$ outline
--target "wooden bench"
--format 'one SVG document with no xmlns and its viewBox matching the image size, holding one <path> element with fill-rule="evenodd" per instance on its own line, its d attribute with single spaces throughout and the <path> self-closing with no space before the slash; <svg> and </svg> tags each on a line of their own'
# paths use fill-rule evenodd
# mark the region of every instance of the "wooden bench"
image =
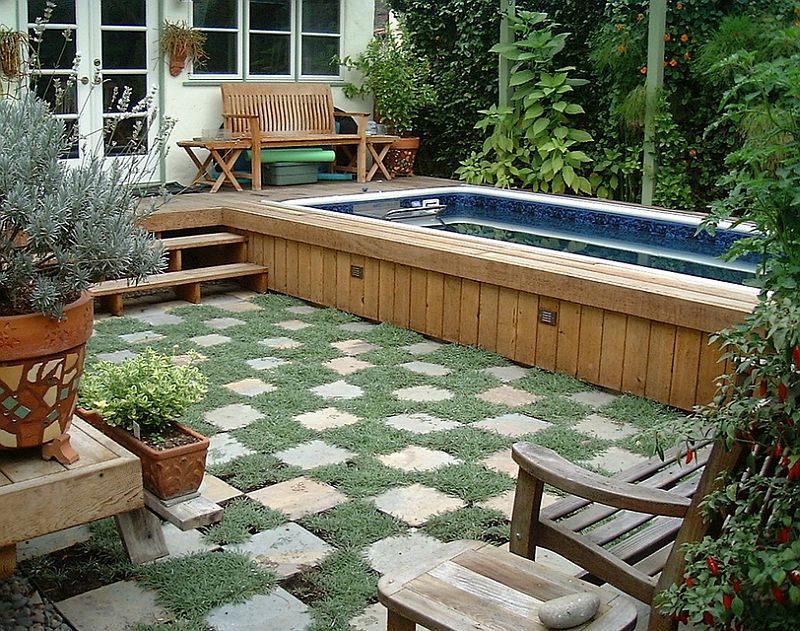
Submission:
<svg viewBox="0 0 800 631">
<path fill-rule="evenodd" d="M 253 190 L 261 189 L 260 153 L 262 148 L 332 146 L 345 146 L 356 147 L 356 177 L 359 182 L 366 182 L 367 137 L 366 132 L 368 113 L 335 112 L 330 85 L 318 83 L 223 83 L 221 87 L 224 125 L 232 137 L 247 139 L 252 150 L 251 174 L 241 174 L 251 178 Z M 336 118 L 355 118 L 357 125 L 357 133 L 336 133 Z"/>
<path fill-rule="evenodd" d="M 545 447 L 527 443 L 514 444 L 512 454 L 519 467 L 512 519 L 509 551 L 494 550 L 493 570 L 482 569 L 486 562 L 473 559 L 467 571 L 444 573 L 441 569 L 419 568 L 400 577 L 385 576 L 379 584 L 380 600 L 389 608 L 389 631 L 411 631 L 417 622 L 435 630 L 484 627 L 468 625 L 487 620 L 512 620 L 493 628 L 538 628 L 535 602 L 526 611 L 525 624 L 517 617 L 516 627 L 509 612 L 520 591 L 542 572 L 535 560 L 537 546 L 555 551 L 587 571 L 574 580 L 608 584 L 652 606 L 655 594 L 682 578 L 684 565 L 681 544 L 702 538 L 709 528 L 702 519 L 699 501 L 719 485 L 719 475 L 734 468 L 744 452 L 738 444 L 729 451 L 722 442 L 700 449 L 690 464 L 682 463 L 684 454 L 675 450 L 663 461 L 655 457 L 609 478 L 579 468 Z M 675 628 L 676 622 L 651 608 L 648 630 L 663 631 Z M 546 483 L 571 495 L 544 508 L 540 507 Z M 614 624 L 588 627 L 607 630 L 619 628 Z M 398 590 L 398 581 L 413 587 Z M 484 577 L 492 578 L 490 590 Z M 573 592 L 584 589 L 576 585 Z"/>
</svg>

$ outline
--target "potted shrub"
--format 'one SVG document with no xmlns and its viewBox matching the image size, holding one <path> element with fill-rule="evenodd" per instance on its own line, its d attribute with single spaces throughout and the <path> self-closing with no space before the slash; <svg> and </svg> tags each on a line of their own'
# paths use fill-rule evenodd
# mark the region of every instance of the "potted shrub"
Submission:
<svg viewBox="0 0 800 631">
<path fill-rule="evenodd" d="M 172 22 L 165 20 L 162 27 L 159 43 L 161 53 L 168 58 L 170 75 L 176 78 L 183 70 L 188 59 L 192 61 L 196 67 L 201 65 L 207 57 L 203 47 L 206 41 L 206 35 L 201 31 L 194 29 L 184 21 Z"/>
<path fill-rule="evenodd" d="M 347 56 L 340 63 L 349 70 L 356 70 L 364 76 L 360 87 L 350 82 L 344 85 L 344 94 L 350 98 L 372 95 L 374 99 L 375 120 L 387 126 L 388 133 L 401 136 L 387 154 L 386 165 L 394 175 L 412 175 L 414 161 L 419 145 L 419 138 L 413 135 L 413 126 L 420 109 L 435 104 L 436 94 L 428 80 L 429 70 L 427 62 L 414 51 L 409 42 L 408 34 L 402 27 L 394 30 L 388 27 L 386 31 L 375 36 L 364 51 L 354 58 Z"/>
<path fill-rule="evenodd" d="M 27 41 L 27 34 L 0 25 L 0 68 L 5 76 L 10 79 L 15 79 L 21 74 L 21 48 L 23 43 Z"/>
<path fill-rule="evenodd" d="M 131 170 L 115 164 L 105 168 L 99 159 L 87 159 L 81 166 L 69 168 L 58 159 L 70 148 L 63 122 L 52 115 L 47 104 L 28 94 L 17 98 L 0 100 L 0 450 L 43 446 L 43 457 L 55 457 L 68 464 L 79 457 L 70 446 L 68 434 L 83 366 L 85 344 L 91 334 L 93 323 L 92 299 L 86 291 L 91 283 L 110 278 L 132 277 L 138 280 L 163 268 L 163 253 L 152 237 L 137 225 L 144 215 L 129 183 Z"/>
<path fill-rule="evenodd" d="M 80 391 L 82 401 L 90 410 L 79 408 L 78 415 L 141 458 L 143 485 L 159 498 L 166 500 L 196 491 L 202 482 L 209 440 L 176 421 L 190 405 L 202 399 L 207 389 L 205 376 L 193 364 L 175 364 L 170 356 L 158 353 L 149 347 L 136 356 L 118 364 L 99 362 L 87 369 Z"/>
</svg>

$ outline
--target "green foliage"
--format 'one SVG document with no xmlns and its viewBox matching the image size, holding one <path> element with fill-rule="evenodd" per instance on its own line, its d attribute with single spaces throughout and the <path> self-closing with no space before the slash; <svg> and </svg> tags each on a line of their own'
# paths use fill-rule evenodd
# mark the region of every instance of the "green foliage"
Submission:
<svg viewBox="0 0 800 631">
<path fill-rule="evenodd" d="M 369 43 L 366 49 L 355 58 L 348 56 L 340 61 L 349 70 L 356 70 L 364 76 L 361 86 L 350 83 L 344 84 L 344 91 L 347 97 L 373 95 L 375 100 L 376 118 L 387 126 L 391 134 L 408 135 L 414 128 L 419 109 L 436 104 L 436 93 L 429 79 L 429 67 L 427 61 L 413 47 L 407 34 L 401 26 L 398 32 L 388 27 L 385 31 L 376 35 Z"/>
<path fill-rule="evenodd" d="M 209 527 L 203 536 L 206 542 L 219 545 L 241 543 L 247 541 L 251 535 L 261 531 L 278 527 L 286 521 L 284 515 L 247 498 L 238 498 L 231 501 L 225 508 L 222 521 Z"/>
<path fill-rule="evenodd" d="M 477 540 L 489 542 L 496 545 L 507 542 L 509 526 L 508 521 L 500 511 L 471 506 L 434 517 L 422 527 L 424 532 L 445 542 L 460 540 Z"/>
<path fill-rule="evenodd" d="M 63 121 L 53 116 L 44 102 L 27 94 L 18 99 L 0 99 L 0 315 L 40 312 L 59 319 L 65 305 L 74 300 L 93 282 L 110 278 L 129 277 L 139 279 L 163 268 L 162 255 L 151 236 L 136 225 L 145 214 L 132 192 L 131 183 L 138 174 L 117 162 L 106 170 L 100 159 L 90 158 L 81 167 L 73 168 L 60 161 L 72 141 L 66 136 Z"/>
<path fill-rule="evenodd" d="M 176 365 L 168 355 L 160 354 L 148 347 L 135 356 L 119 364 L 108 362 L 98 362 L 87 370 L 81 385 L 81 399 L 84 405 L 98 412 L 109 425 L 132 431 L 135 423 L 139 425 L 143 435 L 158 435 L 182 415 L 189 405 L 201 400 L 207 389 L 207 381 L 197 367 L 189 364 Z"/>
<path fill-rule="evenodd" d="M 493 106 L 480 112 L 486 116 L 476 124 L 477 128 L 491 132 L 481 150 L 472 153 L 457 171 L 460 178 L 470 183 L 489 184 L 505 188 L 518 186 L 538 191 L 561 193 L 570 190 L 576 193 L 591 193 L 591 185 L 584 173 L 591 159 L 581 148 L 581 144 L 592 141 L 591 134 L 572 126 L 571 117 L 585 112 L 581 106 L 568 100 L 568 95 L 587 81 L 569 77 L 572 67 L 557 67 L 555 57 L 564 48 L 568 34 L 554 32 L 555 26 L 545 14 L 522 11 L 508 19 L 515 32 L 515 42 L 495 45 L 491 50 L 512 62 L 509 82 L 512 90 L 508 107 Z"/>
</svg>

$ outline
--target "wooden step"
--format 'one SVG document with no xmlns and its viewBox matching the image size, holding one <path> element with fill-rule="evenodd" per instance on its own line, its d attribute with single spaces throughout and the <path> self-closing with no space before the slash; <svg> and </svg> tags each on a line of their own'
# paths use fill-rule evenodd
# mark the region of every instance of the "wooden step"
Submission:
<svg viewBox="0 0 800 631">
<path fill-rule="evenodd" d="M 95 284 L 89 289 L 94 297 L 103 298 L 103 304 L 113 315 L 121 315 L 123 310 L 122 295 L 133 292 L 174 287 L 178 296 L 182 299 L 195 304 L 200 303 L 200 283 L 205 282 L 230 279 L 237 279 L 248 288 L 260 293 L 266 293 L 268 282 L 268 270 L 265 266 L 249 263 L 233 263 L 229 264 L 178 271 L 172 271 L 154 275 L 137 284 L 131 283 L 130 279 L 111 280 Z"/>
<path fill-rule="evenodd" d="M 242 235 L 226 232 L 215 232 L 159 239 L 167 252 L 178 250 L 205 247 L 209 247 L 236 244 L 245 243 L 247 239 Z"/>
</svg>

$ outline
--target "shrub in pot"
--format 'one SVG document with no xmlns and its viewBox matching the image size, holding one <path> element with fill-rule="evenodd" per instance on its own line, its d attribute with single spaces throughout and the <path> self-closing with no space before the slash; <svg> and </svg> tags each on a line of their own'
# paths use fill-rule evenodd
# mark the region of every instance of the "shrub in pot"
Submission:
<svg viewBox="0 0 800 631">
<path fill-rule="evenodd" d="M 170 356 L 158 353 L 149 347 L 136 356 L 118 364 L 107 362 L 98 362 L 87 369 L 81 388 L 81 402 L 91 410 L 79 409 L 80 416 L 140 457 L 144 486 L 161 499 L 170 499 L 196 491 L 202 481 L 209 440 L 176 421 L 191 404 L 201 400 L 207 390 L 206 379 L 196 366 L 189 364 L 175 364 Z"/>
<path fill-rule="evenodd" d="M 375 119 L 386 125 L 388 132 L 402 137 L 392 147 L 387 155 L 386 163 L 394 175 L 412 175 L 414 159 L 419 145 L 419 138 L 414 136 L 413 129 L 416 118 L 423 107 L 433 105 L 436 101 L 436 93 L 429 80 L 429 66 L 426 60 L 411 47 L 408 35 L 402 27 L 394 30 L 388 26 L 385 32 L 377 34 L 369 43 L 366 49 L 355 58 L 348 56 L 340 60 L 345 69 L 358 71 L 364 77 L 361 86 L 347 82 L 342 89 L 348 98 L 373 95 L 375 103 Z"/>
<path fill-rule="evenodd" d="M 137 224 L 150 210 L 141 210 L 130 183 L 132 171 L 117 163 L 106 168 L 98 158 L 87 158 L 80 167 L 68 167 L 60 159 L 71 146 L 62 121 L 53 116 L 47 104 L 31 95 L 22 95 L 17 98 L 0 100 L 0 450 L 43 446 L 43 457 L 55 457 L 68 464 L 79 457 L 70 446 L 67 431 L 72 418 L 83 365 L 85 344 L 92 332 L 93 315 L 92 300 L 86 291 L 91 283 L 111 278 L 129 277 L 138 280 L 163 268 L 163 253 L 153 238 Z"/>
</svg>

